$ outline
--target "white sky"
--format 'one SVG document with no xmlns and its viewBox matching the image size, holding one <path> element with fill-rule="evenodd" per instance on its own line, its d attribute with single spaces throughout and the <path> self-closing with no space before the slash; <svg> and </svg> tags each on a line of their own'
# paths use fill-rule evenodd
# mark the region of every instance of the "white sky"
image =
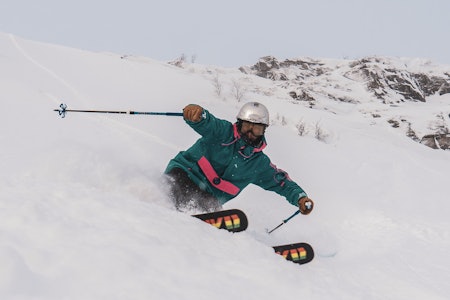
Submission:
<svg viewBox="0 0 450 300">
<path fill-rule="evenodd" d="M 215 1 L 211 0 L 166 0 L 162 1 L 146 0 L 0 0 L 0 31 L 29 39 L 94 51 L 106 51 L 120 54 L 143 55 L 157 60 L 168 61 L 185 54 L 189 60 L 194 54 L 198 63 L 231 67 L 254 64 L 260 56 L 273 55 L 280 59 L 305 56 L 325 58 L 359 58 L 369 55 L 379 55 L 428 58 L 440 64 L 450 64 L 450 0 L 444 0 L 240 0 Z"/>
</svg>

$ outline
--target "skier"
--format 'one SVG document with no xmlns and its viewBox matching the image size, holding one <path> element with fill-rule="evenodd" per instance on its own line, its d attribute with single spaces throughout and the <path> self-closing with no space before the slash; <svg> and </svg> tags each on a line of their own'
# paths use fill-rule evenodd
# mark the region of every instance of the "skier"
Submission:
<svg viewBox="0 0 450 300">
<path fill-rule="evenodd" d="M 298 207 L 301 213 L 307 215 L 312 211 L 314 203 L 299 185 L 290 179 L 287 173 L 273 165 L 268 156 L 262 152 L 266 145 L 264 134 L 266 129 L 269 125 L 269 112 L 265 106 L 257 102 L 249 102 L 242 106 L 237 116 L 237 121 L 233 124 L 229 121 L 218 119 L 207 110 L 196 104 L 189 104 L 183 110 L 184 119 L 188 125 L 202 136 L 188 150 L 179 152 L 169 163 L 165 171 L 167 175 L 170 188 L 170 195 L 179 210 L 193 208 L 208 212 L 220 210 L 223 204 L 235 197 L 250 183 L 257 185 L 267 190 L 273 191 L 283 196 L 292 204 Z"/>
</svg>

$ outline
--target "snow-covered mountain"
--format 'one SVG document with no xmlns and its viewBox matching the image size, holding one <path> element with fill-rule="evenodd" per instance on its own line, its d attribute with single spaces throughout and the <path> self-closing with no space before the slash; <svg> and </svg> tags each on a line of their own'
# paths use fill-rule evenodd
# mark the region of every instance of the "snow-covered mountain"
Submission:
<svg viewBox="0 0 450 300">
<path fill-rule="evenodd" d="M 389 123 L 393 128 L 401 128 L 405 134 L 413 139 L 433 148 L 450 149 L 450 110 L 448 101 L 442 101 L 441 95 L 450 94 L 450 66 L 435 65 L 431 61 L 420 59 L 390 58 L 384 57 L 369 57 L 358 60 L 337 60 L 304 58 L 292 59 L 279 62 L 276 58 L 270 56 L 261 58 L 254 66 L 240 68 L 245 74 L 253 74 L 273 80 L 277 86 L 284 88 L 294 100 L 307 103 L 311 108 L 324 109 L 330 109 L 334 102 L 348 103 L 348 106 L 365 114 L 371 119 Z M 417 109 L 417 105 L 412 104 L 412 109 L 417 111 L 420 115 L 411 114 L 408 108 L 411 102 L 422 101 L 427 109 Z M 415 123 L 418 119 L 426 122 Z"/>
<path fill-rule="evenodd" d="M 425 135 L 448 134 L 450 99 L 448 91 L 449 68 L 416 59 L 366 58 L 361 60 L 293 59 L 288 62 L 277 62 L 275 58 L 263 59 L 255 65 L 234 69 L 185 63 L 170 64 L 142 57 L 109 53 L 97 53 L 25 40 L 12 35 L 0 34 L 0 98 L 3 109 L 0 121 L 1 156 L 0 173 L 0 299 L 261 299 L 295 297 L 305 299 L 446 299 L 450 293 L 450 264 L 447 257 L 450 247 L 448 188 L 449 151 L 434 150 L 419 143 Z M 166 194 L 161 175 L 167 163 L 177 152 L 190 146 L 199 137 L 180 118 L 174 117 L 70 113 L 62 120 L 54 110 L 63 102 L 73 109 L 156 111 L 178 112 L 188 103 L 198 103 L 219 117 L 233 121 L 242 104 L 250 100 L 262 101 L 271 111 L 271 124 L 267 133 L 268 146 L 266 152 L 277 166 L 287 170 L 317 204 L 310 216 L 298 216 L 269 236 L 264 229 L 274 227 L 296 210 L 278 195 L 251 186 L 224 207 L 244 209 L 250 219 L 247 232 L 233 234 L 218 230 L 174 209 Z M 303 266 L 293 264 L 274 254 L 269 245 L 307 241 L 316 249 L 316 260 Z M 410 98 L 399 87 L 408 85 L 424 99 Z M 432 83 L 423 91 L 424 78 L 423 73 Z M 410 129 L 416 137 L 414 141 L 406 135 Z"/>
</svg>

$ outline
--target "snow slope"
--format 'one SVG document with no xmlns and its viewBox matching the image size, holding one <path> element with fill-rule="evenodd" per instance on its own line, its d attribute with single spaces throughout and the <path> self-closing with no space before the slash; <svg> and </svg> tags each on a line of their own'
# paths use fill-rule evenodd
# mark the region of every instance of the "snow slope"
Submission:
<svg viewBox="0 0 450 300">
<path fill-rule="evenodd" d="M 349 103 L 336 104 L 332 111 L 311 109 L 295 103 L 270 81 L 221 67 L 192 65 L 184 69 L 146 58 L 103 53 L 94 53 L 24 40 L 11 35 L 0 34 L 0 99 L 2 107 L 0 122 L 0 299 L 268 299 L 290 297 L 306 299 L 447 299 L 450 292 L 450 230 L 448 192 L 450 157 L 449 151 L 436 151 L 414 142 L 383 122 L 370 121 L 356 110 L 371 109 L 371 103 L 356 108 Z M 250 186 L 237 198 L 227 203 L 225 208 L 240 208 L 247 213 L 250 223 L 247 232 L 234 234 L 218 230 L 175 210 L 167 197 L 160 176 L 170 158 L 193 143 L 199 137 L 178 117 L 137 116 L 70 113 L 62 120 L 53 110 L 63 101 L 72 109 L 96 109 L 150 111 L 180 111 L 188 103 L 199 103 L 219 117 L 234 120 L 237 110 L 247 100 L 260 101 L 268 106 L 272 114 L 272 123 L 267 132 L 267 152 L 277 166 L 287 170 L 317 204 L 310 216 L 298 216 L 269 236 L 265 232 L 295 211 L 282 197 Z M 317 258 L 308 265 L 295 265 L 274 254 L 269 246 L 306 240 L 316 248 Z M 240 104 L 232 95 L 233 80 L 247 87 L 245 96 Z M 407 110 L 419 118 L 417 111 L 428 109 L 421 103 L 408 103 Z M 220 95 L 215 94 L 212 78 L 219 74 L 223 89 Z M 312 132 L 318 123 L 326 136 L 323 141 L 316 140 Z M 296 126 L 301 119 L 311 134 L 299 136 Z M 446 110 L 450 99 L 448 95 L 432 99 Z M 354 96 L 365 97 L 359 89 Z"/>
</svg>

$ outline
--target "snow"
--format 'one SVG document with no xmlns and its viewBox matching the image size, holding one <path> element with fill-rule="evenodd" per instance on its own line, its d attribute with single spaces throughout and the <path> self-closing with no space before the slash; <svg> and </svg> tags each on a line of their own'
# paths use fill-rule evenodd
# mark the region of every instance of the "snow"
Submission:
<svg viewBox="0 0 450 300">
<path fill-rule="evenodd" d="M 446 299 L 450 293 L 450 230 L 448 193 L 450 152 L 430 149 L 408 138 L 381 119 L 369 118 L 365 112 L 387 111 L 389 115 L 408 114 L 424 132 L 429 123 L 420 116 L 440 110 L 449 115 L 449 95 L 431 97 L 428 104 L 412 102 L 395 108 L 369 101 L 358 104 L 330 103 L 331 109 L 312 109 L 291 101 L 287 93 L 268 80 L 241 73 L 237 70 L 192 64 L 183 69 L 147 58 L 90 52 L 25 40 L 11 35 L 0 34 L 0 98 L 3 109 L 0 124 L 1 155 L 0 172 L 0 299 L 265 299 L 291 297 L 310 299 Z M 296 217 L 269 236 L 266 232 L 296 211 L 281 196 L 250 186 L 224 207 L 243 209 L 250 220 L 247 232 L 233 234 L 219 230 L 175 210 L 166 195 L 161 175 L 167 163 L 177 152 L 190 146 L 199 137 L 178 117 L 70 113 L 62 120 L 54 110 L 63 102 L 73 109 L 92 109 L 179 112 L 187 103 L 199 103 L 218 117 L 233 120 L 242 103 L 230 96 L 233 79 L 245 87 L 245 100 L 258 100 L 270 107 L 272 124 L 267 131 L 267 153 L 278 167 L 286 169 L 316 203 L 312 215 Z M 316 249 L 316 259 L 305 265 L 293 264 L 274 254 L 270 246 L 292 242 L 308 242 Z M 218 73 L 224 88 L 221 95 L 215 94 L 212 79 Z M 313 138 L 317 125 L 324 131 L 323 141 Z M 355 89 L 353 97 L 361 99 L 368 97 L 363 89 Z M 300 137 L 296 125 L 305 122 L 307 133 Z"/>
</svg>

